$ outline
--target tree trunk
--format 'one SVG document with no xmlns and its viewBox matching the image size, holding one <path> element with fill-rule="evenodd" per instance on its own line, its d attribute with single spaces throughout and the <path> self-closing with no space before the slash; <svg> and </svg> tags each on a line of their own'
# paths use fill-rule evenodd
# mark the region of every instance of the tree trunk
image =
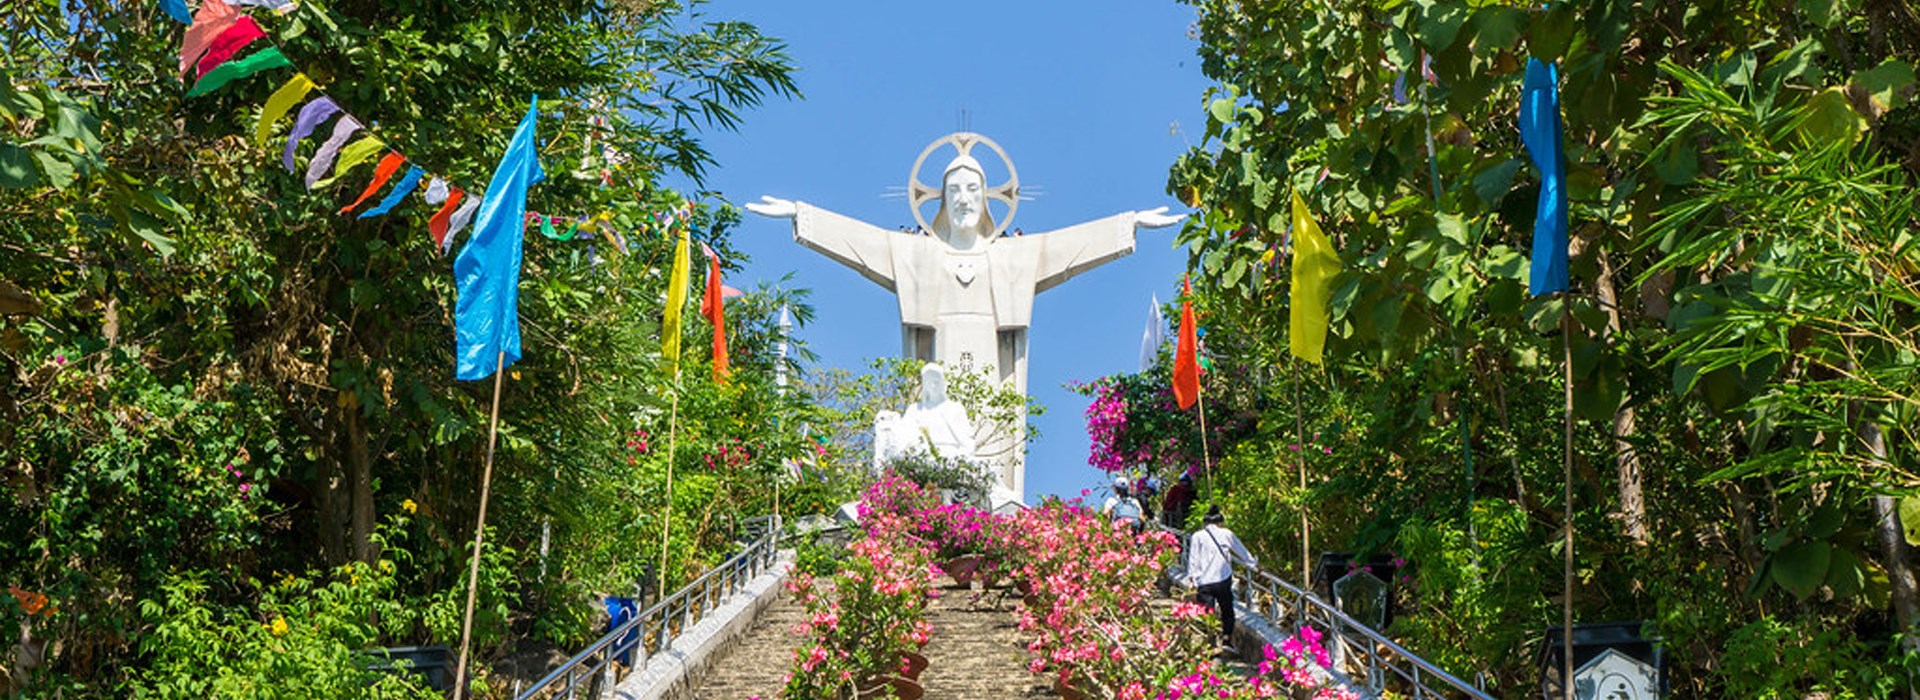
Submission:
<svg viewBox="0 0 1920 700">
<path fill-rule="evenodd" d="M 1920 618 L 1920 593 L 1916 589 L 1916 579 L 1909 565 L 1909 550 L 1895 499 L 1889 496 L 1881 495 L 1873 498 L 1876 520 L 1875 537 L 1882 551 L 1892 590 L 1892 599 L 1900 631 L 1909 634 L 1902 639 L 1909 651 L 1920 649 L 1920 643 L 1911 634 Z M 1859 435 L 1875 460 L 1884 462 L 1886 455 L 1884 436 L 1879 424 L 1860 418 Z"/>
<path fill-rule="evenodd" d="M 319 470 L 317 487 L 318 500 L 316 507 L 315 523 L 318 530 L 323 559 L 329 566 L 336 566 L 347 562 L 347 553 L 343 536 L 340 492 L 342 485 L 339 460 L 324 455 L 317 466 Z"/>
<path fill-rule="evenodd" d="M 1631 441 L 1635 431 L 1636 418 L 1630 395 L 1623 395 L 1622 405 L 1615 411 L 1610 426 L 1614 445 L 1619 503 L 1619 517 L 1625 535 L 1638 544 L 1645 545 L 1647 538 L 1646 519 L 1641 470 L 1637 451 Z M 1608 256 L 1602 251 L 1595 256 L 1600 269 L 1596 279 L 1596 292 L 1608 315 L 1606 339 L 1609 344 L 1616 342 L 1622 332 L 1621 309 L 1612 278 L 1613 272 Z"/>
<path fill-rule="evenodd" d="M 347 445 L 347 459 L 351 489 L 351 513 L 350 520 L 352 555 L 355 560 L 370 563 L 378 557 L 371 542 L 374 523 L 374 509 L 371 485 L 371 460 L 369 451 L 367 430 L 359 401 L 350 399 L 342 409 Z"/>
</svg>

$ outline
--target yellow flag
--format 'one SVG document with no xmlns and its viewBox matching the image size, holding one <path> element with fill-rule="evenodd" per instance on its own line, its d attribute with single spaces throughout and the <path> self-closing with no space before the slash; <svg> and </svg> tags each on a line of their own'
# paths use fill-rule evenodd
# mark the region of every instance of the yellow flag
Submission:
<svg viewBox="0 0 1920 700">
<path fill-rule="evenodd" d="M 682 227 L 677 237 L 669 280 L 665 313 L 662 325 L 662 354 L 673 367 L 673 371 L 677 376 L 681 341 L 682 312 L 686 304 L 689 275 L 689 241 L 687 231 Z"/>
<path fill-rule="evenodd" d="M 1289 335 L 1291 353 L 1297 357 L 1317 364 L 1321 362 L 1329 323 L 1328 309 L 1332 281 L 1340 269 L 1339 257 L 1296 191 L 1292 194 L 1292 294 Z"/>
<path fill-rule="evenodd" d="M 273 124 L 286 115 L 293 105 L 297 103 L 316 86 L 304 73 L 297 73 L 270 96 L 263 109 L 262 115 L 256 126 L 255 139 L 256 147 L 264 148 Z"/>
</svg>

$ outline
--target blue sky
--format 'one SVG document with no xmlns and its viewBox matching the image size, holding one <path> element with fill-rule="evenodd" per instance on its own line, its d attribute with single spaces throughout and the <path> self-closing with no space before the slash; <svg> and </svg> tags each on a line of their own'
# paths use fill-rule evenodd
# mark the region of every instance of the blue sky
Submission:
<svg viewBox="0 0 1920 700">
<path fill-rule="evenodd" d="M 764 195 L 801 200 L 888 228 L 914 223 L 904 199 L 883 196 L 905 184 L 914 159 L 929 143 L 959 128 L 963 108 L 972 129 L 1005 147 L 1033 201 L 1023 202 L 1013 224 L 1032 234 L 1131 210 L 1182 206 L 1163 191 L 1168 167 L 1205 126 L 1201 97 L 1206 86 L 1188 31 L 1194 10 L 1176 3 L 1109 0 L 1022 2 L 987 0 L 956 5 L 901 1 L 817 3 L 753 0 L 706 5 L 707 18 L 748 20 L 788 44 L 805 99 L 772 103 L 747 115 L 738 133 L 712 133 L 706 138 L 719 163 L 707 184 L 738 205 Z M 1028 497 L 1052 493 L 1074 496 L 1105 481 L 1088 463 L 1083 415 L 1088 400 L 1063 388 L 1064 383 L 1135 370 L 1151 294 L 1169 300 L 1185 265 L 1185 253 L 1172 247 L 1175 228 L 1142 231 L 1133 255 L 1093 270 L 1037 297 L 1030 339 L 1030 393 L 1049 408 L 1027 461 Z M 732 238 L 753 259 L 728 282 L 743 289 L 793 273 L 792 284 L 813 289 L 819 317 L 802 335 L 826 365 L 862 370 L 870 359 L 900 352 L 897 307 L 891 294 L 857 274 L 792 242 L 790 223 L 750 215 Z"/>
</svg>

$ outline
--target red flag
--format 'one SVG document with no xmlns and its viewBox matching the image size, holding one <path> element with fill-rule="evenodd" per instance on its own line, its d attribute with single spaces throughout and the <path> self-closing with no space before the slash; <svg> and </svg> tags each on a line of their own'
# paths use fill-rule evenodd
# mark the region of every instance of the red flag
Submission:
<svg viewBox="0 0 1920 700">
<path fill-rule="evenodd" d="M 400 153 L 390 151 L 383 158 L 377 166 L 372 180 L 358 197 L 352 202 L 339 210 L 339 214 L 346 214 L 356 208 L 382 187 L 406 160 Z"/>
<path fill-rule="evenodd" d="M 449 247 L 448 233 L 451 219 L 464 196 L 464 192 L 459 187 L 453 187 L 448 198 L 438 212 L 432 216 L 429 222 L 429 229 L 438 250 L 444 255 Z"/>
<path fill-rule="evenodd" d="M 705 290 L 700 309 L 701 314 L 710 321 L 713 327 L 713 342 L 712 353 L 713 373 L 716 382 L 724 384 L 730 373 L 724 317 L 724 287 L 717 257 L 712 250 L 703 243 L 703 247 L 709 258 L 709 272 L 707 277 Z"/>
<path fill-rule="evenodd" d="M 1183 281 L 1181 320 L 1174 365 L 1172 387 L 1179 407 L 1184 410 L 1192 406 L 1198 398 L 1200 389 L 1200 375 L 1197 357 L 1197 341 L 1194 317 L 1190 299 L 1191 293 L 1190 282 Z"/>
</svg>

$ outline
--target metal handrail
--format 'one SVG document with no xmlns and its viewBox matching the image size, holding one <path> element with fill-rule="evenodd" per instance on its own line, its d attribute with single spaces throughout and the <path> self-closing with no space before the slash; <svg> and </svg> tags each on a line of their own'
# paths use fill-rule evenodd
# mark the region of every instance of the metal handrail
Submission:
<svg viewBox="0 0 1920 700">
<path fill-rule="evenodd" d="M 515 695 L 515 700 L 530 700 L 550 698 L 574 698 L 584 680 L 587 684 L 584 695 L 595 700 L 610 682 L 617 682 L 613 660 L 634 653 L 632 668 L 638 668 L 669 646 L 673 637 L 698 624 L 705 615 L 770 567 L 775 560 L 781 526 L 774 516 L 757 516 L 742 523 L 748 533 L 758 532 L 742 551 L 706 572 L 612 630 L 528 688 Z M 621 644 L 620 640 L 631 633 L 635 637 Z"/>
<path fill-rule="evenodd" d="M 1453 675 L 1406 649 L 1384 635 L 1309 592 L 1288 582 L 1268 570 L 1235 564 L 1247 586 L 1236 586 L 1236 596 L 1252 610 L 1262 614 L 1275 623 L 1292 618 L 1296 626 L 1316 622 L 1328 632 L 1334 665 L 1362 679 L 1368 690 L 1377 696 L 1384 690 L 1392 690 L 1401 695 L 1419 700 L 1427 698 L 1469 698 L 1473 700 L 1494 700 L 1484 690 Z M 1185 552 L 1188 534 L 1156 523 L 1155 527 L 1179 537 Z M 1290 598 L 1292 604 L 1290 610 L 1285 606 Z"/>
</svg>

